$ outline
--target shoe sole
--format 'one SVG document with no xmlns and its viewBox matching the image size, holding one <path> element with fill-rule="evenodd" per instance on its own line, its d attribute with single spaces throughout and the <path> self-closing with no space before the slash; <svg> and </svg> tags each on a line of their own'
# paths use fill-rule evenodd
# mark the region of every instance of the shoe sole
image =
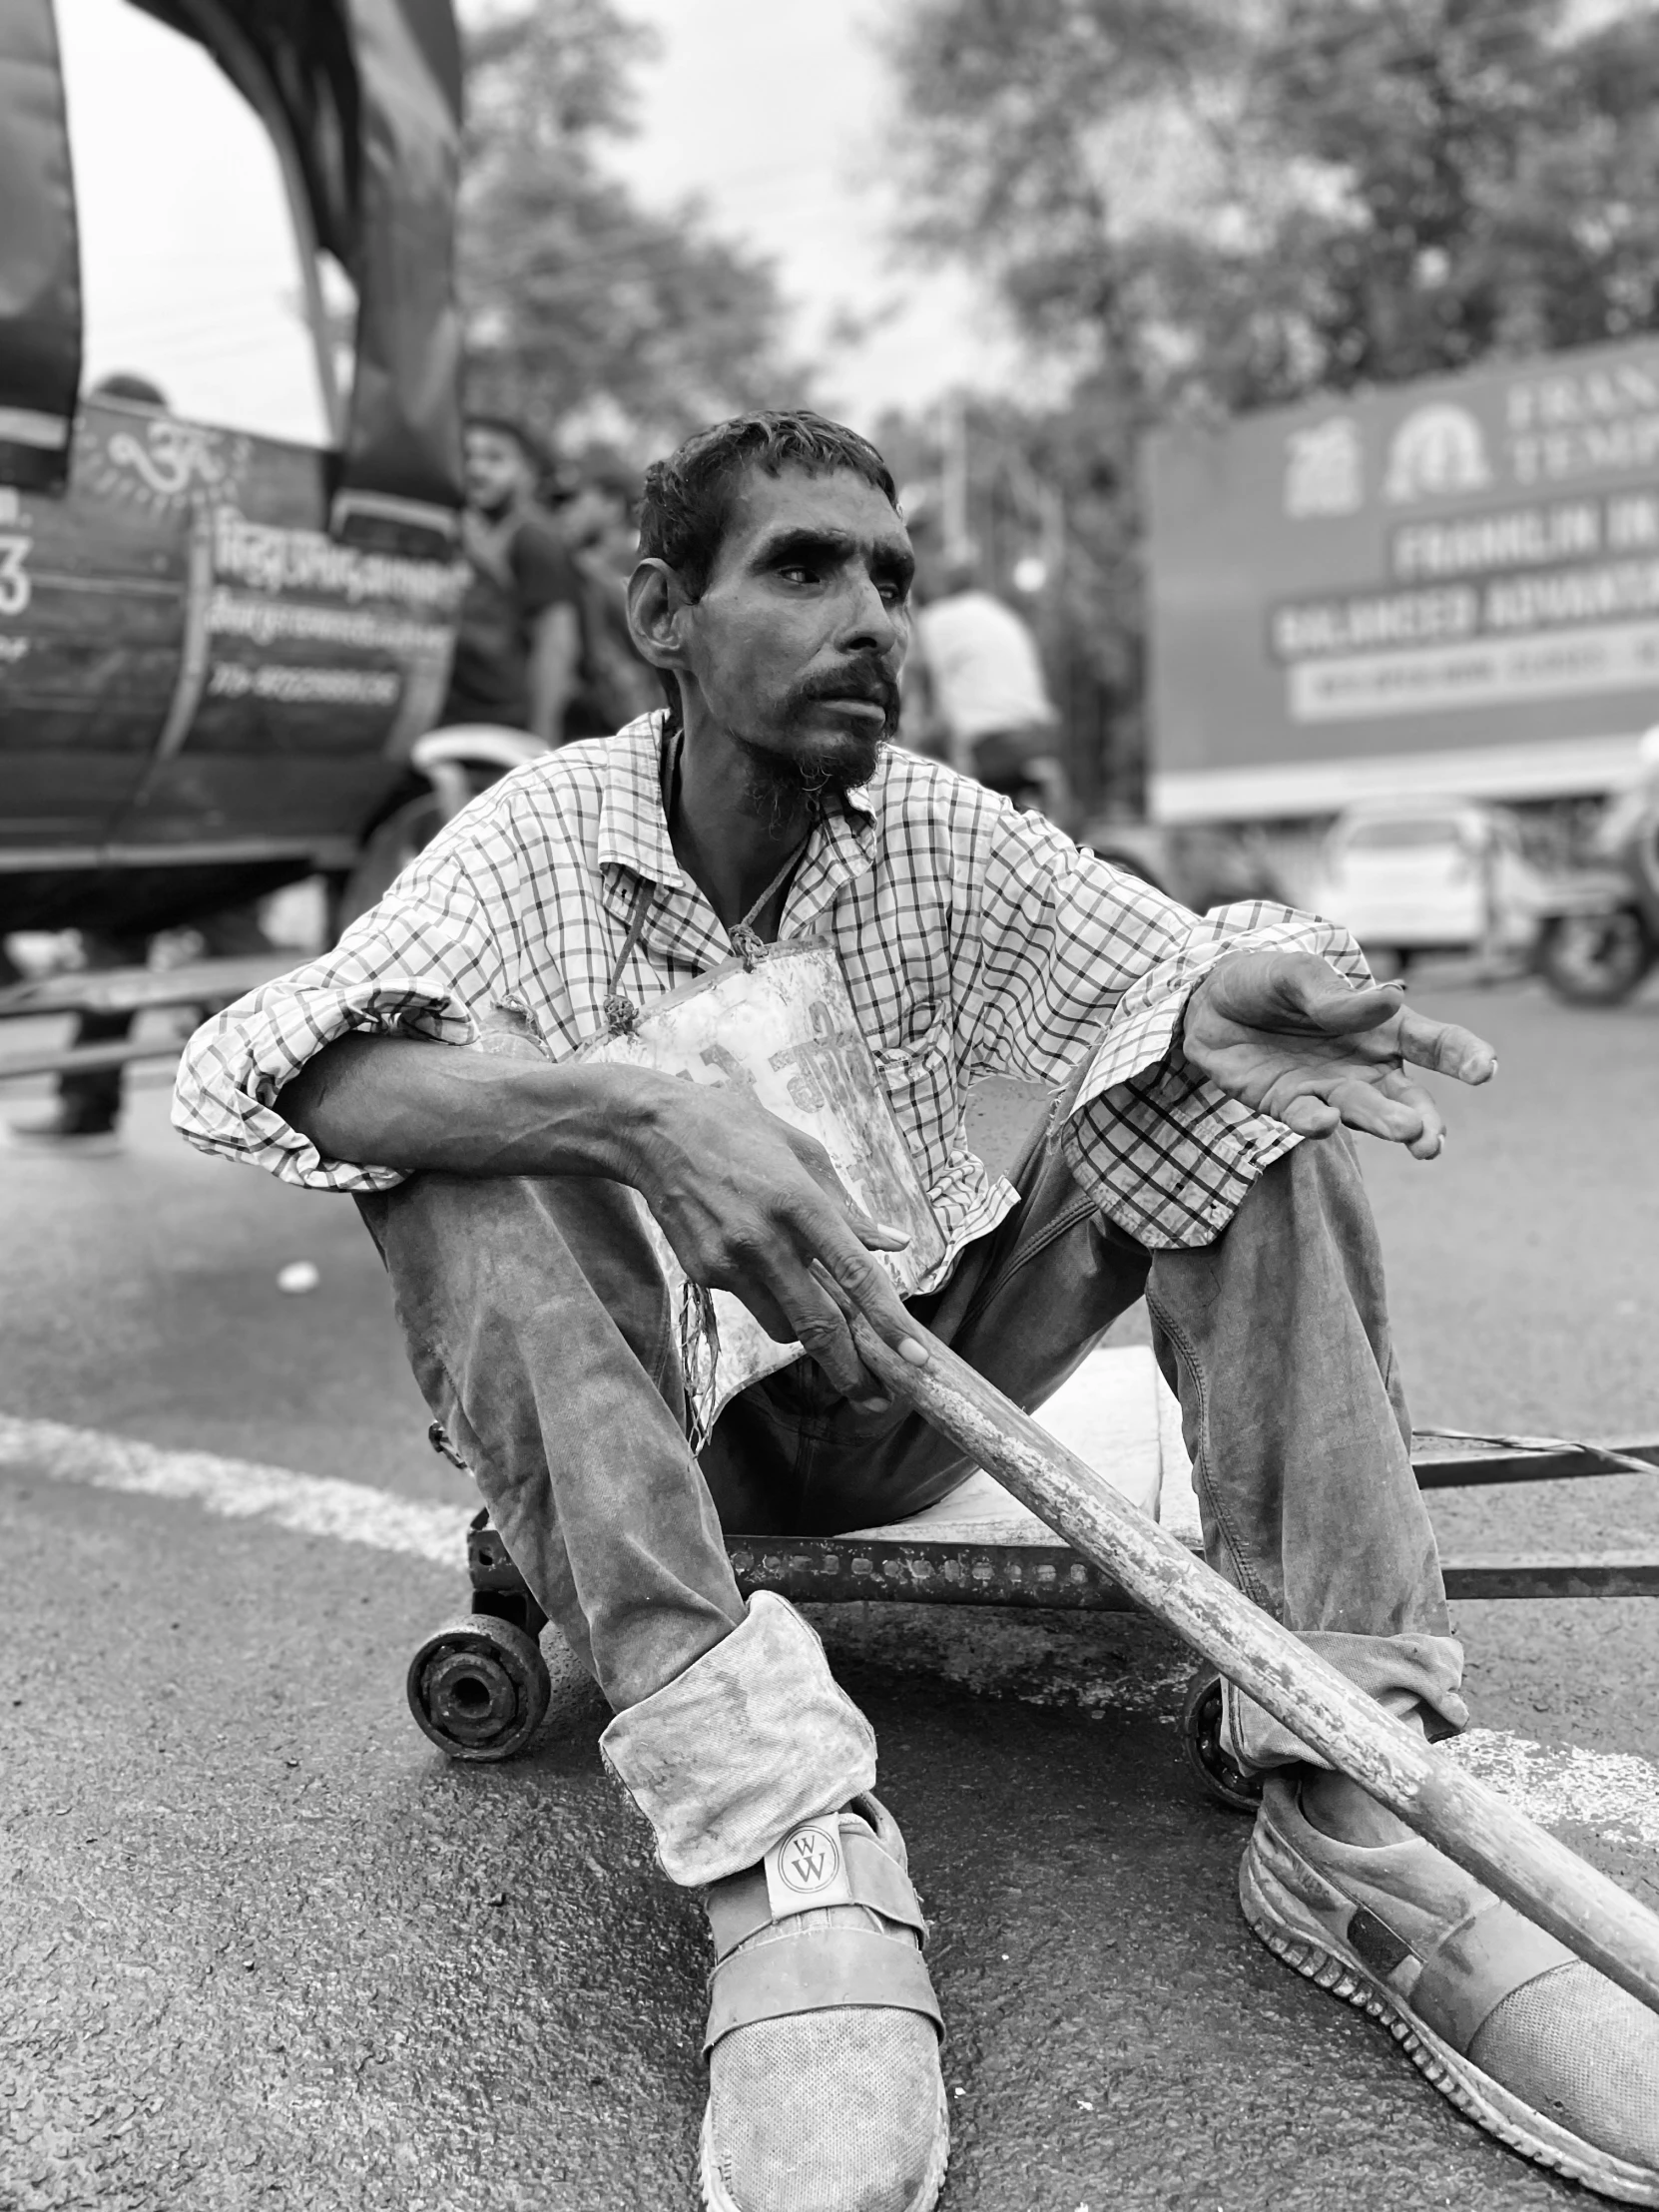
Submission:
<svg viewBox="0 0 1659 2212">
<path fill-rule="evenodd" d="M 949 2157 L 949 2114 L 941 2079 L 934 2136 L 930 2148 L 927 2168 L 915 2193 L 904 2208 L 904 2212 L 933 2212 L 944 2181 Z M 700 2133 L 699 2181 L 703 2202 L 709 2212 L 750 2212 L 733 2198 L 721 2179 L 713 2148 L 711 2107 L 706 2106 Z"/>
<path fill-rule="evenodd" d="M 1379 1986 L 1357 1955 L 1335 1940 L 1309 1911 L 1249 1850 L 1240 1871 L 1240 1904 L 1252 1932 L 1284 1964 L 1385 2025 L 1423 2076 L 1465 2116 L 1524 2157 L 1619 2202 L 1659 2207 L 1659 2176 L 1589 2145 L 1523 2101 L 1442 2040 L 1391 1993 Z"/>
</svg>

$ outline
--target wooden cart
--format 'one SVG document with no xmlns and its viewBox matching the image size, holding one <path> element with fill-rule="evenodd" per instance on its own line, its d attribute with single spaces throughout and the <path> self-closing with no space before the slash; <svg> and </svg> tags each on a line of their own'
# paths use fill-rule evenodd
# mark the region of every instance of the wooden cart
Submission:
<svg viewBox="0 0 1659 2212">
<path fill-rule="evenodd" d="M 824 1537 L 729 1536 L 727 1546 L 740 1591 L 770 1590 L 797 1602 L 918 1603 L 1002 1607 L 1075 1613 L 1135 1610 L 1112 1577 L 1073 1550 L 987 1474 L 978 1472 L 946 1499 L 904 1522 Z M 454 1756 L 472 1761 L 505 1759 L 529 1743 L 546 1710 L 550 1682 L 536 1641 L 546 1620 L 484 1512 L 468 1534 L 471 1613 L 436 1630 L 415 1652 L 406 1678 L 410 1710 L 425 1734 Z M 1197 1554 L 1202 1548 L 1190 1466 L 1181 1438 L 1179 1407 L 1145 1348 L 1096 1352 L 1037 1418 Z M 1417 1436 L 1412 1462 L 1424 1490 L 1659 1472 L 1659 1439 L 1600 1443 L 1423 1431 Z M 1659 1597 L 1659 1549 L 1579 1555 L 1448 1554 L 1441 1563 L 1451 1599 Z M 1229 1761 L 1221 1741 L 1221 1693 L 1214 1670 L 1199 1668 L 1184 1710 L 1186 1750 L 1207 1790 L 1226 1805 L 1253 1807 L 1258 1786 Z"/>
</svg>

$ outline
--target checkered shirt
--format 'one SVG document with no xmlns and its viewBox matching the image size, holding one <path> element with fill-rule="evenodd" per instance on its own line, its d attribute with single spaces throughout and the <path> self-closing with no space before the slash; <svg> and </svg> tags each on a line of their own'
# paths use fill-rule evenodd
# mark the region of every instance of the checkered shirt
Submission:
<svg viewBox="0 0 1659 2212">
<path fill-rule="evenodd" d="M 869 782 L 818 820 L 788 894 L 780 936 L 826 935 L 834 945 L 857 1019 L 948 1246 L 929 1288 L 1016 1204 L 1016 1193 L 966 1149 L 960 1123 L 969 1085 L 995 1075 L 1066 1087 L 1065 1153 L 1078 1180 L 1116 1222 L 1148 1247 L 1206 1245 L 1221 1232 L 1260 1170 L 1298 1141 L 1287 1128 L 1228 1099 L 1184 1063 L 1175 1040 L 1185 1001 L 1220 955 L 1235 948 L 1294 947 L 1319 951 L 1355 982 L 1368 976 L 1355 942 L 1335 925 L 1260 901 L 1221 909 L 1203 921 L 1144 883 L 1080 848 L 1049 824 L 934 763 L 892 751 Z M 325 1159 L 276 1111 L 277 1094 L 317 1050 L 347 1031 L 400 1031 L 465 1047 L 493 1008 L 525 1016 L 556 1061 L 607 1029 L 603 1006 L 643 879 L 656 887 L 620 986 L 642 1007 L 731 956 L 714 911 L 674 858 L 660 791 L 660 716 L 651 716 L 607 740 L 582 742 L 514 771 L 458 815 L 331 951 L 250 994 L 199 1030 L 181 1064 L 173 1118 L 190 1142 L 311 1188 L 363 1192 L 394 1186 L 397 1171 Z"/>
</svg>

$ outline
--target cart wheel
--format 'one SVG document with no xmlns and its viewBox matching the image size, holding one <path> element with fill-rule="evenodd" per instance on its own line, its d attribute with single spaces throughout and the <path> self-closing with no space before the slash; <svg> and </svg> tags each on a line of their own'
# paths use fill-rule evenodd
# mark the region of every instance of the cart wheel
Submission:
<svg viewBox="0 0 1659 2212">
<path fill-rule="evenodd" d="M 1183 1740 L 1188 1761 L 1209 1796 L 1228 1809 L 1254 1814 L 1260 1806 L 1262 1791 L 1261 1778 L 1238 1764 L 1227 1750 L 1223 1738 L 1223 1699 L 1221 1678 L 1213 1669 L 1203 1668 L 1195 1675 L 1190 1685 L 1183 1713 Z"/>
<path fill-rule="evenodd" d="M 497 1761 L 512 1756 L 527 1744 L 546 1713 L 550 1697 L 550 1677 L 536 1641 L 514 1623 L 479 1613 L 447 1623 L 428 1637 L 412 1657 L 405 1690 L 413 1718 L 425 1734 L 451 1756 L 470 1761 Z"/>
</svg>

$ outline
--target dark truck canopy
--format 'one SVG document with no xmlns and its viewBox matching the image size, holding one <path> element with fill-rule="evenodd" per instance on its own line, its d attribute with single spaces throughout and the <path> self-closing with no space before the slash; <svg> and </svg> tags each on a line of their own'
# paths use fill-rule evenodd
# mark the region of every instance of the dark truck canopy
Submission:
<svg viewBox="0 0 1659 2212">
<path fill-rule="evenodd" d="M 459 506 L 459 321 L 453 293 L 453 238 L 460 114 L 460 58 L 451 0 L 130 0 L 206 48 L 260 113 L 297 177 L 316 246 L 334 255 L 357 287 L 355 366 L 335 484 L 335 527 L 350 536 L 377 535 L 385 525 L 439 521 Z M 81 363 L 82 312 L 73 180 L 52 0 L 7 0 L 0 13 L 0 482 L 54 487 L 66 477 Z"/>
</svg>

